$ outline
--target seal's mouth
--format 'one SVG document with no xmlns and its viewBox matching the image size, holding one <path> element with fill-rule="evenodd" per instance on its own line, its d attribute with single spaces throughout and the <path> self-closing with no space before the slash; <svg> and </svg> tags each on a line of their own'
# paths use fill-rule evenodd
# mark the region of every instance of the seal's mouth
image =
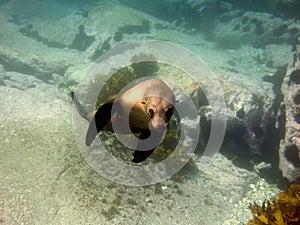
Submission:
<svg viewBox="0 0 300 225">
<path fill-rule="evenodd" d="M 162 118 L 158 117 L 154 117 L 149 123 L 149 126 L 150 130 L 163 131 L 165 131 L 169 126 L 169 122 L 165 122 Z"/>
</svg>

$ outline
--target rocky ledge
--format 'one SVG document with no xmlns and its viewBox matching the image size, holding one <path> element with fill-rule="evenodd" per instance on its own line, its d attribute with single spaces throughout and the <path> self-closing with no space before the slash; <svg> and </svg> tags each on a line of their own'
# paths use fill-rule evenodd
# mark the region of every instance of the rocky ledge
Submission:
<svg viewBox="0 0 300 225">
<path fill-rule="evenodd" d="M 289 67 L 282 86 L 282 91 L 284 95 L 284 100 L 283 104 L 285 112 L 285 137 L 281 140 L 279 155 L 280 163 L 279 165 L 283 175 L 285 177 L 290 181 L 300 180 L 300 38 L 298 38 L 298 43 L 295 50 L 294 55 L 294 60 Z"/>
</svg>

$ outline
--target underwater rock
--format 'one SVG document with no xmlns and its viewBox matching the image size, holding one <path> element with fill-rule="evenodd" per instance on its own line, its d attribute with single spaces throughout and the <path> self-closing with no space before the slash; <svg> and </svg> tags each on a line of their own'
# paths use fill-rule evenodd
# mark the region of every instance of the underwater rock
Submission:
<svg viewBox="0 0 300 225">
<path fill-rule="evenodd" d="M 288 62 L 292 61 L 291 57 L 292 47 L 291 45 L 283 44 L 270 44 L 272 45 L 267 45 L 265 48 L 265 57 L 266 65 L 270 67 L 277 68 L 284 67 L 282 66 L 287 66 Z M 282 59 L 286 59 L 286 61 L 284 60 Z"/>
<path fill-rule="evenodd" d="M 265 150 L 262 146 L 270 139 L 270 125 L 272 120 L 274 120 L 274 110 L 273 103 L 276 97 L 272 88 L 272 84 L 268 82 L 261 82 L 259 78 L 251 77 L 247 77 L 248 81 L 246 83 L 244 74 L 231 73 L 227 72 L 226 74 L 216 74 L 217 78 L 221 85 L 226 106 L 226 110 L 225 114 L 226 120 L 226 131 L 225 142 L 230 140 L 236 143 L 238 151 L 241 151 L 248 154 L 260 155 L 265 153 Z M 211 114 L 208 106 L 203 106 L 199 105 L 199 110 L 201 117 L 201 130 L 204 136 L 208 136 L 210 131 L 210 126 Z M 194 102 L 204 102 L 202 90 L 200 89 L 194 91 L 193 98 Z"/>
<path fill-rule="evenodd" d="M 130 7 L 134 8 L 158 18 L 165 21 L 172 23 L 174 28 L 180 31 L 187 33 L 194 34 L 198 32 L 202 32 L 209 40 L 214 29 L 217 17 L 221 13 L 227 12 L 231 9 L 231 5 L 223 1 L 211 0 L 190 0 L 186 1 L 182 0 L 168 0 L 160 1 L 156 0 L 151 2 L 153 4 L 146 4 L 142 2 L 137 0 L 125 1 L 123 0 L 122 3 Z"/>
<path fill-rule="evenodd" d="M 153 29 L 154 25 L 162 27 L 166 27 L 171 26 L 167 23 L 152 16 L 136 10 L 133 8 L 127 7 L 126 5 L 116 4 L 112 2 L 107 2 L 104 4 L 100 4 L 92 8 L 89 12 L 84 25 L 86 35 L 91 36 L 95 38 L 94 42 L 91 45 L 86 51 L 89 55 L 89 56 L 93 61 L 103 54 L 108 51 L 112 48 L 134 41 L 143 40 L 149 38 L 150 33 Z M 130 17 L 126 16 L 130 14 Z M 126 21 L 124 18 L 125 15 Z"/>
<path fill-rule="evenodd" d="M 283 177 L 285 177 L 290 181 L 300 180 L 300 84 L 300 38 L 298 38 L 298 43 L 296 46 L 296 50 L 294 53 L 294 59 L 293 63 L 289 66 L 282 87 L 282 91 L 284 95 L 285 121 L 285 135 L 284 139 L 280 142 L 279 157 L 279 168 L 281 169 Z"/>
<path fill-rule="evenodd" d="M 15 72 L 2 72 L 0 76 L 0 84 L 2 83 L 3 85 L 11 88 L 15 88 L 21 90 L 25 90 L 27 89 L 36 87 L 37 84 L 41 84 L 42 82 L 42 81 L 33 76 L 19 73 Z"/>
<path fill-rule="evenodd" d="M 174 0 L 176 1 L 170 0 L 163 0 L 165 1 L 157 0 L 152 0 L 150 5 L 146 2 L 138 0 L 120 0 L 120 4 L 121 3 L 129 7 L 156 17 L 160 19 L 165 20 L 169 22 L 171 22 L 177 18 L 178 16 L 177 12 L 176 5 L 180 5 L 183 4 L 182 0 Z"/>
<path fill-rule="evenodd" d="M 47 46 L 44 43 L 37 40 L 24 34 L 19 32 L 20 26 L 9 21 L 9 17 L 3 17 L 0 26 L 1 30 L 0 43 L 0 62 L 6 71 L 10 71 L 33 75 L 46 82 L 50 79 L 51 74 L 57 74 L 64 75 L 67 68 L 71 65 L 78 65 L 86 62 L 87 60 L 83 53 L 78 52 L 80 51 L 65 49 L 60 49 Z M 5 9 L 0 8 L 1 12 Z"/>
<path fill-rule="evenodd" d="M 50 1 L 46 1 L 41 5 L 39 1 L 31 0 L 26 5 L 16 1 L 12 2 L 3 6 L 1 10 L 9 20 L 11 22 L 21 26 L 19 32 L 26 36 L 44 44 L 49 47 L 58 48 L 65 48 L 76 49 L 82 51 L 86 50 L 93 42 L 93 38 L 85 34 L 84 29 L 84 25 L 86 15 L 83 13 L 81 7 L 70 4 L 68 5 L 61 3 Z M 21 11 L 23 13 L 16 14 Z M 14 10 L 7 10 L 10 8 Z"/>
<path fill-rule="evenodd" d="M 272 16 L 271 14 L 250 12 L 238 10 L 234 10 L 223 14 L 219 16 L 219 22 L 216 26 L 214 33 L 215 40 L 218 47 L 223 48 L 229 48 L 234 49 L 246 44 L 256 47 L 263 47 L 270 44 L 277 44 L 281 43 L 294 44 L 294 41 L 300 31 L 300 26 L 299 22 L 289 19 L 284 19 Z"/>
<path fill-rule="evenodd" d="M 298 17 L 299 19 L 299 13 L 298 13 L 300 5 L 298 0 L 269 0 L 265 1 L 257 0 L 246 0 L 242 1 L 238 0 L 227 0 L 225 1 L 231 3 L 234 7 L 239 9 L 258 12 L 264 12 L 271 13 L 277 16 L 293 18 L 294 17 Z"/>
<path fill-rule="evenodd" d="M 300 3 L 293 1 L 282 1 L 278 0 L 261 2 L 257 0 L 238 1 L 234 0 L 230 1 L 203 0 L 175 1 L 168 0 L 160 1 L 153 1 L 153 4 L 144 4 L 135 0 L 130 1 L 122 1 L 122 3 L 128 6 L 144 12 L 168 22 L 172 22 L 175 29 L 187 33 L 191 33 L 195 34 L 200 33 L 208 40 L 216 42 L 217 47 L 232 49 L 238 48 L 242 45 L 246 44 L 262 48 L 269 44 L 274 44 L 283 43 L 294 44 L 294 40 L 300 32 L 300 23 L 293 18 L 298 16 L 295 10 L 299 8 Z M 169 8 L 162 13 L 160 9 L 167 7 Z M 286 18 L 281 16 L 288 13 L 290 16 Z M 291 13 L 288 12 L 285 7 L 291 8 Z"/>
<path fill-rule="evenodd" d="M 272 10 L 275 15 L 287 17 L 292 18 L 300 18 L 299 11 L 300 6 L 300 2 L 297 0 L 269 0 L 268 3 L 269 3 L 269 7 L 268 10 Z"/>
<path fill-rule="evenodd" d="M 74 81 L 74 76 L 69 72 L 79 69 L 80 71 L 90 63 L 112 48 L 139 39 L 144 39 L 148 36 L 154 25 L 164 27 L 170 26 L 163 21 L 120 4 L 116 4 L 109 1 L 98 4 L 93 7 L 83 16 L 78 10 L 66 5 L 61 5 L 62 9 L 59 9 L 60 4 L 52 1 L 45 1 L 41 4 L 35 0 L 30 0 L 27 5 L 20 1 L 11 1 L 6 4 L 1 5 L 0 12 L 2 16 L 2 20 L 0 26 L 2 33 L 0 40 L 0 64 L 2 64 L 5 70 L 25 74 L 33 75 L 45 82 L 52 83 L 54 74 L 65 78 L 59 82 L 59 87 L 75 85 L 81 77 L 77 77 Z M 50 11 L 44 14 L 41 11 L 47 10 L 47 6 Z M 125 20 L 124 15 L 132 15 Z"/>
<path fill-rule="evenodd" d="M 258 174 L 236 166 L 234 164 L 232 161 L 221 154 L 217 154 L 212 163 L 206 170 L 200 171 L 201 175 L 198 179 L 201 177 L 201 180 L 198 182 L 205 183 L 211 190 L 215 190 L 216 193 L 219 192 L 225 197 L 235 202 L 242 198 L 247 191 L 249 191 L 249 185 L 253 184 L 258 182 L 259 178 Z M 187 165 L 184 169 L 187 177 L 192 176 L 192 174 L 189 174 L 189 169 L 194 166 L 200 168 L 201 168 L 200 161 L 200 159 L 197 160 L 197 157 L 194 157 L 195 161 Z"/>
<path fill-rule="evenodd" d="M 214 2 L 216 2 L 220 4 L 230 4 L 233 8 L 243 10 L 256 12 L 271 13 L 276 16 L 291 18 L 300 18 L 300 16 L 298 12 L 299 11 L 300 3 L 298 0 L 268 0 L 264 1 L 258 0 L 242 0 L 244 1 L 236 0 L 228 0 L 218 1 L 214 0 Z M 188 0 L 190 1 L 185 1 L 187 2 L 195 7 L 196 6 L 197 6 L 204 3 L 202 2 L 211 2 L 213 1 L 205 0 Z M 170 0 L 164 0 L 164 2 L 170 2 Z"/>
<path fill-rule="evenodd" d="M 5 18 L 9 18 L 9 21 L 21 26 L 20 31 L 25 35 L 50 46 L 54 47 L 63 48 L 71 44 L 78 32 L 78 26 L 83 24 L 84 19 L 78 8 L 73 5 L 60 4 L 53 1 L 46 1 L 30 0 L 25 3 L 21 1 L 11 1 L 7 4 L 1 7 L 1 14 L 5 15 Z"/>
</svg>

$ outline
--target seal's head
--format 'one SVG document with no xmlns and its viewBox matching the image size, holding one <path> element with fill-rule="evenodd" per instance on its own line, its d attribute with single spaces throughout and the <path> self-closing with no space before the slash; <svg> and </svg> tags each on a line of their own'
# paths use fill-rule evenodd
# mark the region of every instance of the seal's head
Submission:
<svg viewBox="0 0 300 225">
<path fill-rule="evenodd" d="M 164 130 L 168 128 L 169 126 L 170 120 L 174 112 L 174 105 L 166 99 L 162 97 L 158 97 L 154 96 L 155 97 L 147 97 L 142 103 L 146 105 L 145 109 L 147 114 L 150 118 L 149 127 L 150 129 L 159 130 Z"/>
</svg>

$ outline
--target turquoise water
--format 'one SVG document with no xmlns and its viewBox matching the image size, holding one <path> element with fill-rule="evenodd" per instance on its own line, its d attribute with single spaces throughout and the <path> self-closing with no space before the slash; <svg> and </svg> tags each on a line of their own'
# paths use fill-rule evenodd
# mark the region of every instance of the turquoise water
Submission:
<svg viewBox="0 0 300 225">
<path fill-rule="evenodd" d="M 0 0 L 0 154 L 0 207 L 0 224 L 241 224 L 245 224 L 252 217 L 248 205 L 254 201 L 260 203 L 267 198 L 276 195 L 286 184 L 279 167 L 281 143 L 284 138 L 285 126 L 280 117 L 284 112 L 281 106 L 286 96 L 281 90 L 287 66 L 291 65 L 300 29 L 299 3 L 295 1 L 240 1 L 184 0 L 144 1 L 130 0 L 108 1 Z M 183 116 L 174 114 L 171 120 L 169 130 L 163 142 L 150 157 L 140 164 L 131 163 L 133 151 L 122 144 L 116 135 L 108 132 L 101 132 L 99 140 L 105 147 L 95 144 L 88 150 L 84 141 L 88 124 L 77 112 L 72 103 L 70 92 L 74 90 L 79 101 L 88 112 L 113 99 L 128 84 L 150 75 L 164 80 L 174 93 L 177 106 L 177 113 L 187 113 Z M 120 166 L 124 164 L 130 168 L 142 169 L 138 176 L 132 171 L 118 170 L 115 165 L 104 159 L 98 160 L 100 150 L 109 152 Z M 167 166 L 156 164 L 169 156 L 173 160 L 170 168 L 183 164 L 174 172 L 168 173 Z M 213 147 L 207 148 L 210 136 L 217 138 L 211 140 Z M 226 121 L 226 127 L 224 141 L 221 131 Z M 115 182 L 119 176 L 127 182 Z M 194 107 L 197 115 L 192 115 L 190 110 Z M 204 168 L 206 158 L 210 166 Z M 159 165 L 156 170 L 152 170 L 152 165 Z M 140 45 L 142 50 L 134 52 Z M 177 152 L 173 150 L 181 143 Z M 163 179 L 156 180 L 162 173 Z"/>
</svg>

